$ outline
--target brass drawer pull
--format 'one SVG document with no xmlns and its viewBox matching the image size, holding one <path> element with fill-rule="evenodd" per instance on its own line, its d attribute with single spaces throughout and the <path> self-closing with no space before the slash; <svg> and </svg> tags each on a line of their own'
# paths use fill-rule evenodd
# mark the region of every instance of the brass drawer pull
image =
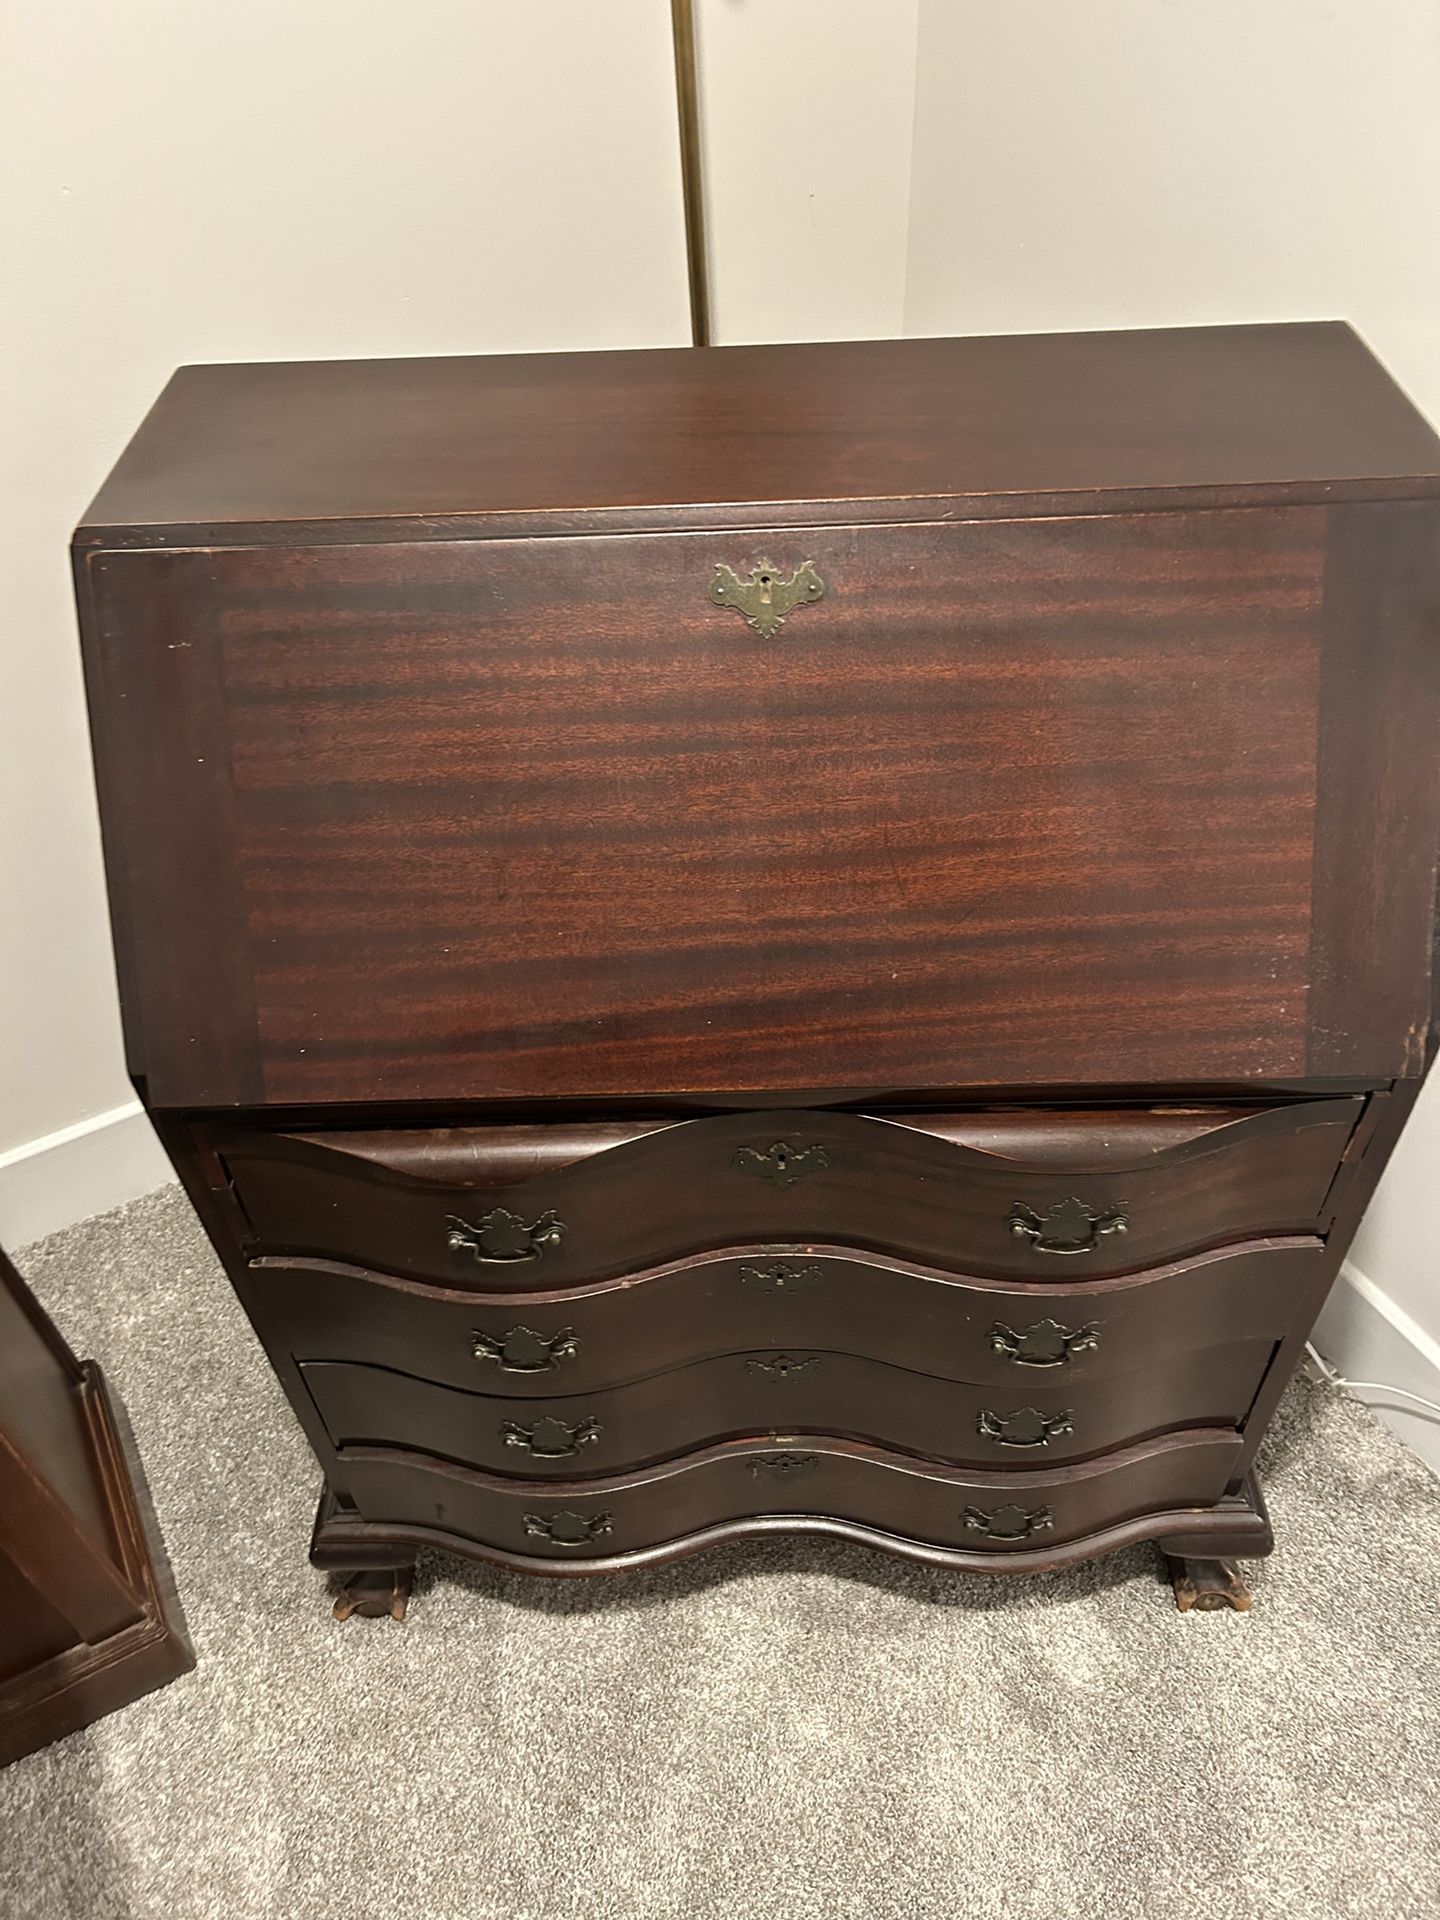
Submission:
<svg viewBox="0 0 1440 1920">
<path fill-rule="evenodd" d="M 547 1338 L 524 1326 L 516 1326 L 499 1336 L 490 1335 L 481 1330 L 472 1331 L 472 1355 L 478 1361 L 495 1361 L 503 1372 L 532 1373 L 553 1369 L 562 1362 L 578 1356 L 579 1344 L 571 1329 L 567 1328 Z"/>
<path fill-rule="evenodd" d="M 1000 1445 L 1018 1448 L 1032 1448 L 1048 1446 L 1052 1440 L 1073 1433 L 1073 1415 L 1068 1411 L 1049 1417 L 1032 1407 L 1027 1407 L 1003 1415 L 987 1409 L 979 1410 L 976 1429 L 982 1437 L 996 1441 Z"/>
<path fill-rule="evenodd" d="M 1075 1196 L 1051 1206 L 1043 1216 L 1022 1203 L 1016 1203 L 1006 1222 L 1013 1236 L 1031 1241 L 1036 1252 L 1060 1256 L 1082 1255 L 1094 1251 L 1102 1237 L 1127 1233 L 1129 1222 L 1124 1206 L 1118 1206 L 1104 1213 L 1095 1213 Z"/>
<path fill-rule="evenodd" d="M 473 1225 L 457 1216 L 447 1216 L 447 1245 L 452 1252 L 469 1254 L 478 1263 L 507 1263 L 540 1258 L 547 1249 L 559 1246 L 566 1232 L 565 1225 L 557 1219 L 554 1210 L 548 1210 L 528 1226 L 518 1215 L 498 1206 Z"/>
<path fill-rule="evenodd" d="M 1023 1539 L 1053 1526 L 1053 1515 L 1047 1505 L 1027 1510 L 1011 1504 L 986 1511 L 973 1506 L 965 1508 L 964 1523 L 966 1528 L 994 1539 L 1009 1540 Z"/>
<path fill-rule="evenodd" d="M 995 1323 L 988 1336 L 990 1347 L 996 1355 L 1020 1365 L 1035 1367 L 1055 1367 L 1065 1365 L 1076 1355 L 1096 1350 L 1099 1343 L 1099 1329 L 1093 1322 L 1076 1330 L 1069 1330 L 1052 1319 L 1045 1319 L 1018 1332 L 1003 1323 Z"/>
<path fill-rule="evenodd" d="M 525 1535 L 541 1537 L 556 1545 L 577 1546 L 587 1544 L 612 1531 L 612 1515 L 607 1511 L 586 1515 L 570 1510 L 560 1510 L 548 1515 L 527 1512 L 523 1518 Z"/>
<path fill-rule="evenodd" d="M 819 1455 L 815 1453 L 790 1452 L 754 1456 L 747 1462 L 748 1470 L 756 1477 L 765 1474 L 778 1480 L 787 1480 L 801 1473 L 813 1471 L 819 1465 Z"/>
<path fill-rule="evenodd" d="M 741 1283 L 769 1293 L 793 1292 L 819 1282 L 823 1276 L 821 1268 L 814 1265 L 795 1267 L 782 1262 L 776 1262 L 764 1267 L 742 1266 L 739 1273 Z"/>
<path fill-rule="evenodd" d="M 596 1419 L 588 1418 L 572 1425 L 553 1417 L 544 1416 L 527 1427 L 513 1421 L 504 1421 L 498 1430 L 506 1445 L 520 1448 L 538 1458 L 556 1458 L 577 1454 L 583 1446 L 598 1443 L 602 1430 Z"/>
<path fill-rule="evenodd" d="M 774 1143 L 764 1152 L 745 1146 L 738 1147 L 733 1157 L 735 1167 L 782 1189 L 787 1188 L 810 1175 L 826 1170 L 830 1165 L 829 1155 L 822 1146 L 795 1147 L 783 1140 Z"/>
<path fill-rule="evenodd" d="M 751 628 L 765 640 L 773 637 L 792 608 L 822 598 L 825 589 L 812 561 L 803 561 L 788 578 L 783 578 L 773 562 L 763 559 L 753 566 L 748 579 L 742 579 L 730 566 L 717 562 L 708 595 L 719 606 L 732 608 L 742 614 Z"/>
<path fill-rule="evenodd" d="M 806 1372 L 819 1369 L 821 1363 L 817 1355 L 792 1355 L 784 1353 L 777 1353 L 766 1359 L 751 1358 L 746 1361 L 747 1370 L 778 1381 L 785 1381 Z"/>
</svg>

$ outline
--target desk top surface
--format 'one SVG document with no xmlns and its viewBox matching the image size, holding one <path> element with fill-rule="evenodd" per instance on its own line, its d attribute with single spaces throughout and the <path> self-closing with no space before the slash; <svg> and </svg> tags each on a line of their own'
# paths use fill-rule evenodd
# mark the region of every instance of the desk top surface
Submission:
<svg viewBox="0 0 1440 1920">
<path fill-rule="evenodd" d="M 1102 333 L 437 358 L 190 366 L 176 372 L 90 509 L 76 539 L 81 546 L 457 537 L 480 534 L 974 517 L 1173 506 L 1440 495 L 1440 440 L 1347 324 L 1327 322 Z"/>
</svg>

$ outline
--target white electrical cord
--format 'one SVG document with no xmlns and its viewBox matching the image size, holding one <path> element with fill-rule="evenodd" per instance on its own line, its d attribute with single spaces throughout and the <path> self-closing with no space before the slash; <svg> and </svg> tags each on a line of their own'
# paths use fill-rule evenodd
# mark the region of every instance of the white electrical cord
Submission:
<svg viewBox="0 0 1440 1920">
<path fill-rule="evenodd" d="M 1326 1381 L 1331 1385 L 1357 1393 L 1367 1391 L 1380 1393 L 1410 1402 L 1440 1416 L 1440 1404 L 1408 1391 L 1386 1383 L 1353 1381 L 1343 1376 L 1326 1361 L 1308 1341 L 1305 1349 Z"/>
</svg>

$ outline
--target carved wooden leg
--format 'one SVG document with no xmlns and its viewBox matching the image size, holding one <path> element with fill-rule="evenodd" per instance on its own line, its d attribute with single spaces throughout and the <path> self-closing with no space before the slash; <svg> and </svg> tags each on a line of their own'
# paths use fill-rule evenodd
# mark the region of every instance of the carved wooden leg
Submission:
<svg viewBox="0 0 1440 1920">
<path fill-rule="evenodd" d="M 1253 1598 L 1234 1563 L 1226 1560 L 1183 1557 L 1165 1554 L 1174 1591 L 1177 1609 L 1181 1611 L 1205 1611 L 1227 1609 L 1246 1611 L 1252 1607 Z"/>
<path fill-rule="evenodd" d="M 1252 1470 L 1211 1509 L 1197 1513 L 1185 1530 L 1163 1536 L 1156 1542 L 1165 1559 L 1174 1590 L 1176 1605 L 1179 1611 L 1249 1610 L 1253 1601 L 1234 1560 L 1265 1557 L 1273 1548 L 1273 1537 L 1261 1490 Z"/>
<path fill-rule="evenodd" d="M 367 1523 L 328 1486 L 322 1490 L 309 1555 L 314 1566 L 336 1576 L 341 1583 L 333 1608 L 334 1617 L 341 1622 L 355 1616 L 404 1620 L 414 1573 L 416 1551 L 386 1530 Z"/>
<path fill-rule="evenodd" d="M 388 1617 L 401 1622 L 405 1617 L 414 1571 L 413 1564 L 391 1569 L 360 1569 L 343 1576 L 345 1583 L 334 1603 L 333 1612 L 336 1620 L 344 1621 L 355 1615 L 372 1618 Z"/>
</svg>

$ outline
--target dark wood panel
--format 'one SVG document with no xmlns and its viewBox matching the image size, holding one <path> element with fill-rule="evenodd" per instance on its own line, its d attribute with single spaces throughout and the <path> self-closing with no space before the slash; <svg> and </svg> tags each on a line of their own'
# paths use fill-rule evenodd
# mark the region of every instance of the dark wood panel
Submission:
<svg viewBox="0 0 1440 1920">
<path fill-rule="evenodd" d="M 138 1466 L 124 1455 L 99 1370 L 76 1360 L 4 1254 L 0 1251 L 0 1766 L 69 1733 L 186 1671 L 194 1663 L 166 1567 L 136 1493 Z"/>
<path fill-rule="evenodd" d="M 1305 324 L 650 351 L 181 368 L 88 513 L 81 540 L 145 537 L 146 526 L 185 525 L 218 537 L 271 537 L 299 521 L 321 539 L 384 538 L 416 515 L 440 532 L 460 520 L 661 525 L 774 503 L 798 516 L 853 516 L 864 501 L 911 513 L 945 496 L 981 512 L 992 499 L 1189 492 L 1335 495 L 1440 474 L 1440 442 L 1345 325 Z"/>
<path fill-rule="evenodd" d="M 146 712 L 187 709 L 180 726 L 159 730 L 129 808 L 130 886 L 144 885 L 145 1077 L 158 1104 L 252 1099 L 257 1065 L 269 1101 L 531 1098 L 853 1083 L 856 1075 L 901 1086 L 1260 1078 L 1304 1069 L 1322 516 L 1296 511 L 828 532 L 777 558 L 815 557 L 829 587 L 768 646 L 706 593 L 717 559 L 749 566 L 752 550 L 698 537 L 111 557 L 96 562 L 96 594 L 125 574 L 131 626 L 111 665 L 145 649 Z M 153 594 L 191 607 L 186 638 L 223 661 L 224 715 L 190 686 L 197 670 L 147 638 Z M 254 993 L 260 1059 L 231 1060 Z M 237 952 L 229 889 L 239 884 L 246 927 Z M 235 1011 L 214 988 L 248 971 Z"/>
<path fill-rule="evenodd" d="M 953 1463 L 1022 1469 L 1092 1457 L 1169 1430 L 1242 1425 L 1274 1350 L 1274 1341 L 1159 1356 L 1139 1371 L 1088 1384 L 1064 1378 L 1065 1368 L 1034 1370 L 999 1390 L 943 1380 L 847 1354 L 826 1352 L 777 1391 L 772 1353 L 730 1354 L 678 1368 L 629 1386 L 534 1400 L 518 1409 L 512 1400 L 445 1387 L 385 1368 L 309 1361 L 301 1371 L 335 1445 L 413 1449 L 492 1473 L 569 1479 L 613 1472 L 744 1436 L 768 1437 L 778 1447 L 827 1433 Z"/>
<path fill-rule="evenodd" d="M 1415 502 L 1333 508 L 1328 517 L 1319 795 L 1312 922 L 1310 1072 L 1341 1075 L 1390 1054 L 1396 1074 L 1421 1075 L 1431 1046 L 1437 855 L 1440 851 L 1440 785 L 1436 749 L 1440 717 L 1440 505 Z"/>
<path fill-rule="evenodd" d="M 184 1084 L 192 1101 L 253 1102 L 263 1097 L 252 959 L 240 876 L 236 870 L 232 769 L 225 739 L 223 660 L 214 642 L 203 569 L 170 556 L 90 556 L 83 585 L 87 697 L 105 828 L 106 872 L 121 988 L 128 1066 L 139 1083 Z"/>
<path fill-rule="evenodd" d="M 1026 1286 L 951 1276 L 893 1261 L 865 1260 L 832 1248 L 732 1250 L 594 1286 L 528 1295 L 462 1293 L 316 1261 L 257 1261 L 235 1272 L 236 1281 L 266 1345 L 302 1361 L 336 1361 L 387 1367 L 458 1388 L 531 1400 L 616 1386 L 714 1355 L 741 1353 L 783 1363 L 759 1368 L 758 1381 L 773 1388 L 776 1428 L 790 1422 L 791 1389 L 835 1351 L 864 1356 L 899 1368 L 1024 1396 L 1033 1386 L 1114 1378 L 1172 1355 L 1233 1343 L 1280 1339 L 1325 1266 L 1325 1249 L 1315 1240 L 1259 1242 L 1198 1256 L 1146 1274 L 1056 1286 Z M 477 1333 L 501 1348 L 517 1326 L 551 1343 L 568 1334 L 572 1350 L 533 1371 L 515 1370 L 500 1357 L 476 1357 Z M 1021 1337 L 1051 1321 L 1087 1338 L 1059 1367 L 1038 1366 L 1008 1356 L 1006 1333 Z M 819 1276 L 775 1291 L 746 1277 L 777 1260 Z"/>
<path fill-rule="evenodd" d="M 3 1690 L 6 1684 L 21 1678 L 63 1659 L 75 1646 L 75 1628 L 61 1611 L 35 1589 L 30 1580 L 2 1554 L 0 1558 L 0 1618 L 5 1624 L 0 1639 L 0 1726 L 4 1721 Z"/>
<path fill-rule="evenodd" d="M 45 1483 L 92 1554 L 112 1560 L 118 1551 L 103 1476 L 84 1409 L 84 1376 L 75 1359 L 4 1252 L 0 1253 L 0 1442 L 13 1459 L 28 1463 L 27 1472 Z M 16 1518 L 0 1512 L 7 1528 Z"/>
<path fill-rule="evenodd" d="M 1163 1106 L 1045 1108 L 1009 1107 L 884 1111 L 878 1117 L 1021 1169 L 1090 1172 L 1120 1166 L 1140 1166 L 1162 1152 L 1172 1165 L 1180 1152 L 1207 1151 L 1233 1129 L 1285 1128 L 1340 1118 L 1342 1108 L 1305 1108 L 1294 1102 L 1198 1105 L 1194 1103 Z M 665 1129 L 681 1115 L 596 1121 L 547 1121 L 401 1128 L 367 1125 L 296 1135 L 310 1144 L 356 1157 L 415 1178 L 452 1184 L 510 1185 Z"/>
<path fill-rule="evenodd" d="M 764 1514 L 702 1527 L 654 1546 L 576 1560 L 549 1559 L 489 1546 L 429 1522 L 365 1522 L 329 1488 L 321 1495 L 311 1542 L 311 1563 L 327 1571 L 381 1570 L 365 1577 L 378 1581 L 383 1592 L 404 1584 L 419 1552 L 427 1550 L 459 1554 L 522 1574 L 586 1578 L 664 1566 L 722 1544 L 799 1535 L 830 1539 L 885 1552 L 934 1569 L 1014 1576 L 1050 1572 L 1093 1556 L 1157 1539 L 1165 1551 L 1190 1557 L 1266 1555 L 1273 1549 L 1273 1534 L 1254 1472 L 1210 1507 L 1145 1512 L 1064 1545 L 1021 1547 L 1000 1554 L 963 1547 L 943 1547 L 852 1521 L 811 1514 Z"/>
<path fill-rule="evenodd" d="M 1040 1167 L 1026 1165 L 1021 1139 L 1012 1136 L 1013 1161 L 907 1125 L 848 1113 L 726 1114 L 683 1121 L 514 1184 L 505 1181 L 515 1162 L 502 1148 L 496 1182 L 417 1179 L 422 1163 L 402 1149 L 396 1169 L 299 1138 L 256 1131 L 221 1134 L 221 1150 L 260 1251 L 322 1255 L 466 1287 L 530 1289 L 621 1274 L 682 1254 L 733 1243 L 829 1241 L 909 1257 L 971 1273 L 1063 1280 L 1136 1269 L 1215 1242 L 1315 1228 L 1362 1102 L 1350 1099 L 1259 1110 L 1157 1154 L 1145 1117 L 1114 1115 L 1103 1135 L 1081 1125 L 1072 1139 L 1072 1157 L 1088 1154 L 1090 1167 L 1045 1165 L 1065 1124 L 1054 1115 L 1038 1124 Z M 1042 1224 L 1074 1197 L 1095 1220 L 1087 1251 L 1049 1252 Z M 545 1227 L 533 1257 L 477 1260 L 485 1230 L 506 1216 L 519 1228 Z M 436 1158 L 447 1171 L 465 1156 L 449 1149 Z M 781 1166 L 776 1145 L 791 1151 Z"/>
<path fill-rule="evenodd" d="M 1241 1443 L 1233 1432 L 1169 1435 L 1092 1463 L 1023 1473 L 941 1468 L 837 1440 L 816 1441 L 803 1450 L 815 1463 L 792 1474 L 765 1465 L 796 1451 L 762 1442 L 733 1442 L 669 1463 L 600 1481 L 550 1482 L 539 1488 L 398 1452 L 352 1450 L 343 1456 L 346 1478 L 363 1519 L 375 1523 L 412 1521 L 541 1558 L 613 1554 L 665 1541 L 716 1523 L 771 1513 L 828 1514 L 924 1541 L 994 1552 L 1062 1544 L 1153 1510 L 1210 1506 L 1223 1494 Z M 994 1513 L 1017 1506 L 1031 1513 L 1048 1511 L 1051 1523 L 1025 1538 L 1003 1540 L 967 1524 L 967 1512 Z M 591 1540 L 571 1545 L 552 1541 L 527 1524 L 529 1517 L 550 1524 L 571 1513 L 609 1524 Z"/>
</svg>

